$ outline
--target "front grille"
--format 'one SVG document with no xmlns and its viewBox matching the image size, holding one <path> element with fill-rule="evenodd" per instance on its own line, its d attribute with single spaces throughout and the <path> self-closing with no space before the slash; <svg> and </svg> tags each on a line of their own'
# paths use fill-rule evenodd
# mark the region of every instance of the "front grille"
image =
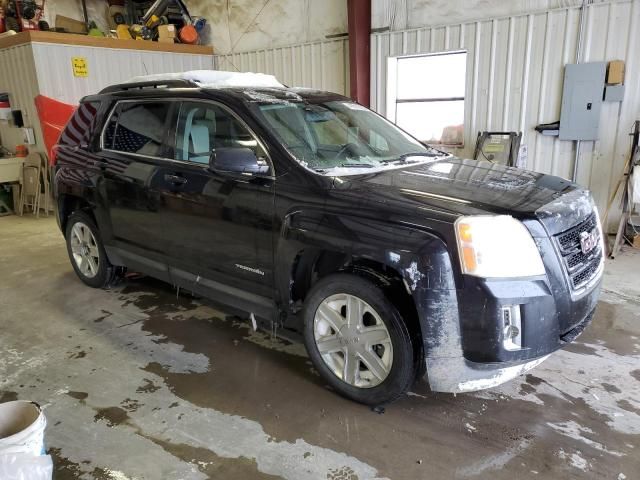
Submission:
<svg viewBox="0 0 640 480">
<path fill-rule="evenodd" d="M 592 280 L 597 273 L 603 256 L 600 239 L 600 232 L 596 215 L 593 212 L 587 219 L 578 225 L 570 229 L 555 236 L 555 240 L 559 248 L 563 263 L 564 268 L 572 288 L 576 290 L 580 288 Z M 590 232 L 596 230 L 598 237 L 598 242 L 596 246 L 586 254 L 582 252 L 580 238 L 581 232 Z"/>
</svg>

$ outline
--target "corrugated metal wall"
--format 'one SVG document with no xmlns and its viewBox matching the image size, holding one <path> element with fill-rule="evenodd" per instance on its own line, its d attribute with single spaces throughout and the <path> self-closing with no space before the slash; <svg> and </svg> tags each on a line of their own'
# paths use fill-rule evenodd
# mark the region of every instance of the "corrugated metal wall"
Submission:
<svg viewBox="0 0 640 480">
<path fill-rule="evenodd" d="M 336 39 L 254 51 L 215 56 L 215 68 L 219 70 L 239 71 L 244 72 L 250 71 L 275 75 L 283 83 L 290 86 L 311 87 L 348 95 L 349 89 L 349 81 L 348 40 L 344 38 Z"/>
<path fill-rule="evenodd" d="M 213 56 L 203 55 L 91 47 L 41 43 L 33 43 L 33 51 L 41 94 L 69 103 L 77 103 L 83 96 L 96 93 L 106 86 L 127 80 L 134 76 L 152 74 L 213 68 Z M 87 58 L 89 76 L 85 78 L 72 76 L 71 58 L 77 56 Z"/>
<path fill-rule="evenodd" d="M 38 83 L 31 45 L 20 45 L 0 50 L 0 92 L 8 93 L 12 110 L 21 110 L 25 127 L 33 127 L 38 144 L 42 144 L 42 135 L 35 105 L 33 100 L 38 91 Z M 13 149 L 16 144 L 23 143 L 23 136 L 21 130 L 10 126 L 7 122 L 0 122 L 0 137 L 4 146 Z"/>
<path fill-rule="evenodd" d="M 468 52 L 465 116 L 465 147 L 455 153 L 467 157 L 473 154 L 477 132 L 481 130 L 519 130 L 523 132 L 523 143 L 528 146 L 528 169 L 571 177 L 575 147 L 574 143 L 540 135 L 533 130 L 537 124 L 557 121 L 560 115 L 564 65 L 574 62 L 579 26 L 579 9 L 574 7 L 526 15 L 521 15 L 450 25 L 372 34 L 372 66 L 371 103 L 373 108 L 384 115 L 386 109 L 387 57 L 462 49 Z M 629 151 L 629 132 L 633 123 L 640 115 L 640 60 L 637 49 L 640 44 L 640 0 L 630 0 L 594 4 L 587 7 L 583 57 L 584 62 L 623 59 L 626 63 L 626 91 L 623 103 L 604 103 L 600 122 L 600 141 L 583 143 L 577 182 L 590 187 L 601 210 L 605 208 L 608 198 L 620 176 Z M 617 214 L 613 211 L 611 221 L 616 220 Z"/>
</svg>

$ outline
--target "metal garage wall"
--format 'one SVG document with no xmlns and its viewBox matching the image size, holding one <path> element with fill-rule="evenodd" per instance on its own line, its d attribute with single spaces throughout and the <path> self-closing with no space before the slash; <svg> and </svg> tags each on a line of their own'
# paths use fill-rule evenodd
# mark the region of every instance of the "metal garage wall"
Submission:
<svg viewBox="0 0 640 480">
<path fill-rule="evenodd" d="M 38 93 L 38 84 L 31 46 L 29 44 L 0 49 L 0 92 L 8 92 L 12 110 L 21 110 L 25 127 L 33 127 L 38 144 L 41 144 L 42 136 L 35 105 L 33 99 Z M 4 145 L 12 150 L 16 145 L 23 143 L 22 130 L 10 127 L 8 123 L 0 121 L 0 136 Z"/>
<path fill-rule="evenodd" d="M 372 35 L 372 71 L 371 106 L 384 115 L 386 110 L 387 58 L 396 56 L 464 49 L 468 54 L 465 112 L 465 147 L 455 153 L 465 156 L 472 155 L 478 130 L 523 130 L 523 143 L 528 146 L 528 168 L 570 178 L 575 152 L 574 142 L 539 135 L 533 129 L 536 125 L 558 120 L 560 113 L 564 65 L 574 62 L 579 25 L 579 9 L 575 7 L 544 12 L 449 25 L 382 33 Z M 591 189 L 601 210 L 605 208 L 609 196 L 620 176 L 629 150 L 629 132 L 635 119 L 640 118 L 640 63 L 637 48 L 640 43 L 640 0 L 629 0 L 594 4 L 587 7 L 583 57 L 584 62 L 623 59 L 626 63 L 626 91 L 623 103 L 604 103 L 601 116 L 600 141 L 583 143 L 577 181 Z M 612 222 L 618 216 L 612 212 Z"/>
<path fill-rule="evenodd" d="M 76 46 L 60 44 L 33 43 L 33 52 L 41 94 L 69 103 L 77 103 L 83 96 L 96 93 L 108 85 L 128 80 L 132 76 L 213 68 L 213 55 L 190 54 Z M 87 58 L 89 76 L 85 78 L 72 76 L 71 58 L 77 56 Z"/>
<path fill-rule="evenodd" d="M 311 87 L 347 95 L 349 91 L 349 77 L 348 40 L 344 38 L 322 41 L 269 49 L 215 56 L 215 65 L 217 70 L 224 70 L 273 74 L 283 83 L 290 86 Z"/>
</svg>

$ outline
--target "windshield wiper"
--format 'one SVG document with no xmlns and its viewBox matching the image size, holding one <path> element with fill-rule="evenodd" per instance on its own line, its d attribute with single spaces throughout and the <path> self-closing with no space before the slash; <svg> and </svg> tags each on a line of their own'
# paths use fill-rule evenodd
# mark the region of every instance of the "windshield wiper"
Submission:
<svg viewBox="0 0 640 480">
<path fill-rule="evenodd" d="M 374 168 L 375 166 L 371 164 L 363 163 L 344 163 L 339 165 L 331 167 L 322 167 L 324 168 L 317 167 L 313 167 L 314 171 L 321 173 L 325 173 L 335 168 Z"/>
<path fill-rule="evenodd" d="M 380 162 L 384 164 L 399 163 L 407 163 L 407 159 L 410 157 L 422 157 L 435 158 L 440 156 L 445 152 L 434 153 L 436 152 L 416 152 L 410 153 L 403 154 L 398 157 L 394 159 L 384 160 Z"/>
<path fill-rule="evenodd" d="M 340 167 L 347 168 L 374 168 L 374 165 L 366 163 L 344 163 L 340 165 Z"/>
</svg>

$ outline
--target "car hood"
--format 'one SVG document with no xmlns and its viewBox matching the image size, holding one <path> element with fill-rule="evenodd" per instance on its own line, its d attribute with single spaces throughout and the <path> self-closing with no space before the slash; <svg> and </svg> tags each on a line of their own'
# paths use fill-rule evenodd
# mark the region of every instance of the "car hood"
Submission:
<svg viewBox="0 0 640 480">
<path fill-rule="evenodd" d="M 390 205 L 402 205 L 406 208 L 408 203 L 420 208 L 431 208 L 455 215 L 483 213 L 508 214 L 518 218 L 535 217 L 549 204 L 557 204 L 558 198 L 565 194 L 582 192 L 588 195 L 575 184 L 559 177 L 519 169 L 490 162 L 448 157 L 441 160 L 387 170 L 370 174 L 336 177 L 334 187 L 344 193 L 353 193 L 363 202 L 378 202 Z"/>
</svg>

